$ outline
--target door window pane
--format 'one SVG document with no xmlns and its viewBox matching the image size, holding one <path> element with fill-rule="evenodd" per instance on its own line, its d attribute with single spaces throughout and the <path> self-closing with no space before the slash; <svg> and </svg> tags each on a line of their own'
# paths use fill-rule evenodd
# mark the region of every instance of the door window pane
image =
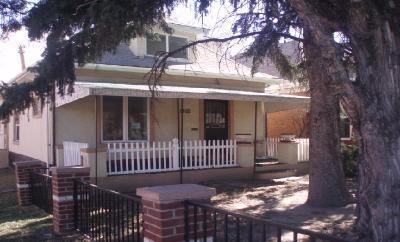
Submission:
<svg viewBox="0 0 400 242">
<path fill-rule="evenodd" d="M 159 54 L 160 51 L 166 52 L 166 35 L 154 34 L 152 35 L 147 35 L 146 40 L 147 50 L 147 54 L 151 55 L 155 55 Z"/>
<path fill-rule="evenodd" d="M 123 140 L 123 97 L 111 96 L 104 96 L 103 99 L 103 140 Z"/>
<path fill-rule="evenodd" d="M 141 98 L 129 97 L 128 100 L 128 139 L 131 140 L 146 140 L 147 138 L 147 102 L 146 98 Z"/>
<path fill-rule="evenodd" d="M 351 138 L 350 126 L 351 124 L 349 118 L 345 117 L 341 117 L 340 122 L 340 130 L 341 138 Z"/>
<path fill-rule="evenodd" d="M 187 43 L 188 43 L 186 38 L 175 37 L 173 36 L 169 36 L 169 50 L 170 52 L 175 50 L 183 46 L 187 45 Z M 183 58 L 187 59 L 187 49 L 186 49 L 179 52 L 174 55 L 173 56 L 177 58 Z"/>
</svg>

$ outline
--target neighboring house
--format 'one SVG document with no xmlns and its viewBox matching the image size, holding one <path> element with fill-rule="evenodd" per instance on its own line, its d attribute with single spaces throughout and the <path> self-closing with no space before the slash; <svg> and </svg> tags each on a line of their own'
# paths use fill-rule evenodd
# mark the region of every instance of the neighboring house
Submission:
<svg viewBox="0 0 400 242">
<path fill-rule="evenodd" d="M 307 97 L 265 93 L 265 88 L 277 82 L 278 78 L 260 72 L 251 77 L 249 68 L 222 57 L 212 45 L 197 46 L 194 53 L 190 50 L 182 52 L 168 61 L 168 67 L 162 81 L 153 98 L 148 86 L 146 74 L 153 65 L 155 52 L 173 50 L 188 42 L 205 37 L 204 29 L 176 24 L 170 25 L 175 30 L 173 36 L 161 34 L 158 38 L 137 38 L 120 45 L 114 53 L 108 53 L 95 63 L 90 63 L 76 69 L 77 80 L 74 87 L 75 92 L 71 95 L 56 98 L 55 110 L 51 110 L 51 103 L 46 103 L 44 107 L 33 107 L 22 113 L 11 116 L 8 123 L 8 144 L 11 160 L 32 159 L 42 160 L 50 165 L 65 166 L 85 165 L 91 167 L 91 174 L 101 186 L 128 191 L 138 186 L 179 183 L 182 179 L 184 183 L 227 178 L 249 178 L 253 176 L 255 156 L 266 156 L 266 125 L 265 121 L 266 113 L 302 107 L 310 101 Z M 33 80 L 33 73 L 24 72 L 12 80 L 18 82 Z"/>
</svg>

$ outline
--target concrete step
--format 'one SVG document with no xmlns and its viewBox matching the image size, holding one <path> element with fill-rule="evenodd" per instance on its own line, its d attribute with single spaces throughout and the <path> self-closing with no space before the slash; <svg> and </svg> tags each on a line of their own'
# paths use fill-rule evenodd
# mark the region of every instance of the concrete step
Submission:
<svg viewBox="0 0 400 242">
<path fill-rule="evenodd" d="M 296 170 L 294 169 L 284 169 L 282 170 L 264 171 L 256 171 L 255 176 L 256 179 L 260 179 L 265 180 L 275 179 L 293 176 L 297 175 L 296 174 Z"/>
<path fill-rule="evenodd" d="M 258 172 L 271 171 L 284 170 L 295 169 L 297 168 L 297 164 L 296 164 L 278 163 L 277 164 L 263 165 L 256 165 L 255 169 L 257 173 Z"/>
</svg>

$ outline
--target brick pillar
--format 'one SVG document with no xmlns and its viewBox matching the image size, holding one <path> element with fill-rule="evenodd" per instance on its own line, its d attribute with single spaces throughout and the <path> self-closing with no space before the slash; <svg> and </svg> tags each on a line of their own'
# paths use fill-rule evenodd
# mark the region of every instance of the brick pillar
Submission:
<svg viewBox="0 0 400 242">
<path fill-rule="evenodd" d="M 195 184 L 180 184 L 178 185 L 171 185 L 140 188 L 137 189 L 137 195 L 141 196 L 143 201 L 143 213 L 144 239 L 145 242 L 177 242 L 184 241 L 184 206 L 183 201 L 188 200 L 208 200 L 216 193 L 215 189 Z"/>
<path fill-rule="evenodd" d="M 41 172 L 41 169 L 45 167 L 45 163 L 44 162 L 36 161 L 23 161 L 19 162 L 14 162 L 16 181 L 17 192 L 18 204 L 24 206 L 32 204 L 32 198 L 30 184 L 30 172 Z"/>
<path fill-rule="evenodd" d="M 79 179 L 89 181 L 90 168 L 86 167 L 51 167 L 52 177 L 53 207 L 53 229 L 55 233 L 60 234 L 67 234 L 73 232 L 74 228 L 74 203 L 73 199 L 74 191 L 74 180 Z"/>
</svg>

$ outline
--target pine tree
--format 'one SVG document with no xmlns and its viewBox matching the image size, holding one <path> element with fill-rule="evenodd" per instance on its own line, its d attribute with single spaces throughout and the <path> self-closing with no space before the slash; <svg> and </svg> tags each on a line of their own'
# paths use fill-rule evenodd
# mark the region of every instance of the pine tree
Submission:
<svg viewBox="0 0 400 242">
<path fill-rule="evenodd" d="M 307 71 L 307 75 L 312 78 L 325 73 L 323 81 L 326 85 L 314 85 L 319 91 L 328 88 L 327 94 L 333 94 L 342 100 L 360 134 L 361 154 L 360 158 L 359 217 L 359 228 L 364 240 L 385 241 L 400 241 L 400 208 L 397 201 L 400 196 L 400 155 L 400 47 L 400 4 L 393 0 L 384 1 L 368 0 L 361 1 L 339 0 L 312 1 L 308 0 L 232 0 L 220 2 L 224 4 L 231 4 L 234 12 L 239 16 L 232 27 L 233 37 L 212 41 L 226 41 L 242 38 L 255 38 L 245 54 L 253 59 L 253 71 L 255 71 L 266 55 L 279 65 L 280 71 L 290 78 L 298 73 L 282 54 L 278 47 L 278 43 L 281 38 L 289 38 L 304 42 L 306 61 L 302 67 Z M 155 1 L 135 0 L 73 0 L 69 1 L 47 0 L 36 3 L 23 20 L 32 40 L 46 38 L 47 47 L 42 60 L 33 70 L 39 74 L 32 83 L 16 85 L 3 85 L 0 89 L 4 102 L 0 109 L 0 116 L 5 117 L 15 110 L 23 110 L 30 105 L 33 93 L 44 99 L 49 96 L 56 87 L 60 94 L 73 91 L 75 62 L 80 65 L 98 58 L 106 51 L 112 51 L 119 43 L 152 31 L 154 27 L 159 27 L 167 32 L 171 31 L 164 19 L 180 1 L 176 0 Z M 151 75 L 156 81 L 165 67 L 163 60 L 168 57 L 168 53 L 161 55 Z M 197 13 L 206 14 L 213 0 L 197 0 Z M 308 30 L 310 35 L 293 36 L 293 30 Z M 337 33 L 342 34 L 346 40 L 342 42 L 335 41 L 334 37 Z M 352 67 L 358 77 L 354 81 L 348 77 Z M 317 62 L 313 62 L 312 56 L 316 56 Z M 318 48 L 319 53 L 311 50 Z"/>
</svg>

